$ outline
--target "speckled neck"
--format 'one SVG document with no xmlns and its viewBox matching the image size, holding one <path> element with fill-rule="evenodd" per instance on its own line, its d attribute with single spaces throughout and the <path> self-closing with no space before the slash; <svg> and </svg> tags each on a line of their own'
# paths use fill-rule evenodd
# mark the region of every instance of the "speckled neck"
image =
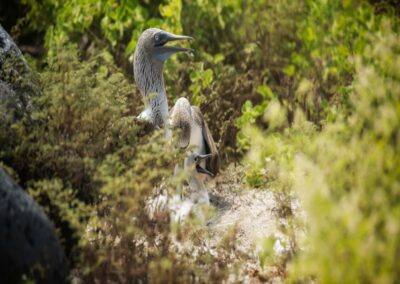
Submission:
<svg viewBox="0 0 400 284">
<path fill-rule="evenodd" d="M 168 115 L 168 102 L 165 89 L 163 74 L 163 63 L 156 61 L 145 49 L 138 46 L 135 52 L 134 59 L 134 75 L 135 81 L 140 91 L 144 98 L 145 107 L 149 114 L 153 124 L 157 126 L 166 126 L 166 119 Z"/>
</svg>

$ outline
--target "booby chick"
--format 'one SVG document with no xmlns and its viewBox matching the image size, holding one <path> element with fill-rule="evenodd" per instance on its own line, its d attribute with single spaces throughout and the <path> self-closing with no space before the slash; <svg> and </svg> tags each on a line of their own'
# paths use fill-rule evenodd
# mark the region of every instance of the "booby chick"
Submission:
<svg viewBox="0 0 400 284">
<path fill-rule="evenodd" d="M 206 122 L 199 108 L 195 106 L 191 106 L 188 100 L 182 97 L 178 99 L 170 113 L 170 124 L 175 129 L 180 129 L 180 133 L 178 139 L 178 145 L 182 148 L 192 147 L 190 154 L 185 158 L 183 168 L 193 170 L 188 179 L 190 198 L 194 203 L 202 203 L 209 204 L 209 196 L 204 184 L 207 176 L 213 177 L 218 173 L 219 161 L 218 152 L 213 138 Z"/>
<path fill-rule="evenodd" d="M 177 35 L 155 28 L 149 28 L 143 32 L 139 38 L 134 54 L 134 75 L 135 81 L 144 99 L 145 109 L 138 117 L 148 121 L 156 127 L 163 127 L 167 128 L 168 106 L 168 102 L 165 89 L 163 74 L 163 70 L 164 62 L 173 54 L 177 52 L 185 52 L 192 51 L 192 49 L 176 46 L 167 46 L 166 44 L 172 41 L 189 40 L 194 38 L 182 35 Z"/>
</svg>

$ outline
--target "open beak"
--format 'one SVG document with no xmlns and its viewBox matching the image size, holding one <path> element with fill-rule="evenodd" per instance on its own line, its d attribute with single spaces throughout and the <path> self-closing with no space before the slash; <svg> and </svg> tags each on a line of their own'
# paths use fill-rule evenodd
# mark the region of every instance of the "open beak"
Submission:
<svg viewBox="0 0 400 284">
<path fill-rule="evenodd" d="M 155 57 L 161 61 L 163 62 L 168 59 L 171 55 L 177 52 L 191 52 L 195 51 L 193 49 L 177 46 L 167 46 L 166 44 L 169 42 L 175 41 L 190 40 L 194 40 L 192 37 L 183 35 L 177 35 L 170 33 L 163 31 L 165 32 L 163 32 L 159 34 L 160 38 L 160 41 L 156 43 L 154 47 Z"/>
<path fill-rule="evenodd" d="M 196 168 L 197 172 L 209 175 L 209 176 L 214 177 L 214 174 L 201 166 L 198 164 L 203 160 L 212 157 L 212 154 L 205 154 L 203 155 L 197 155 L 195 161 L 196 159 Z"/>
<path fill-rule="evenodd" d="M 170 33 L 165 32 L 165 44 L 169 42 L 175 41 L 190 40 L 194 40 L 193 37 L 188 36 L 184 35 L 177 35 Z M 173 50 L 178 51 L 193 51 L 193 49 L 176 46 L 163 46 L 166 48 L 168 47 Z"/>
<path fill-rule="evenodd" d="M 205 159 L 213 157 L 212 156 L 212 154 L 205 154 L 203 155 L 198 155 L 196 156 L 196 160 L 199 162 Z"/>
<path fill-rule="evenodd" d="M 196 165 L 196 169 L 198 173 L 201 173 L 206 174 L 212 177 L 214 177 L 214 174 L 209 171 L 208 170 L 204 168 L 199 165 Z"/>
</svg>

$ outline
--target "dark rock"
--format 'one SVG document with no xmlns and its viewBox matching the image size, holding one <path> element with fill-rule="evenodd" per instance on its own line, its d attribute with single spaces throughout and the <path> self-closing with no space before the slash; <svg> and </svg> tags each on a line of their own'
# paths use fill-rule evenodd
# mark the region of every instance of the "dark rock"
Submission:
<svg viewBox="0 0 400 284">
<path fill-rule="evenodd" d="M 0 24 L 0 124 L 4 124 L 8 125 L 14 122 L 18 119 L 26 115 L 30 116 L 30 115 L 33 110 L 33 105 L 32 101 L 33 97 L 40 94 L 40 89 L 33 73 L 19 49 L 10 36 Z"/>
<path fill-rule="evenodd" d="M 41 94 L 39 85 L 34 73 L 27 63 L 20 50 L 6 31 L 0 26 L 0 158 L 4 163 L 12 164 L 12 154 L 15 148 L 22 143 L 14 124 L 19 122 L 19 126 L 23 125 L 25 130 L 29 130 L 36 122 L 33 118 L 34 106 L 34 98 Z"/>
<path fill-rule="evenodd" d="M 21 51 L 19 49 L 7 32 L 4 29 L 0 24 L 0 54 L 7 55 L 12 53 L 18 57 L 21 57 L 22 55 Z"/>
<path fill-rule="evenodd" d="M 21 188 L 0 168 L 0 274 L 1 283 L 19 283 L 23 274 L 33 279 L 38 283 L 65 283 L 68 271 L 68 267 L 65 255 L 57 237 L 53 226 L 51 222 L 36 202 Z"/>
</svg>

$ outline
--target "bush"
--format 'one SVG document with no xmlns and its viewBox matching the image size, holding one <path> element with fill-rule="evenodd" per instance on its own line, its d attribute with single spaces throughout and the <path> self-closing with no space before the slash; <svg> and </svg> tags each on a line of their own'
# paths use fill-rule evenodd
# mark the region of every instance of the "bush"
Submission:
<svg viewBox="0 0 400 284">
<path fill-rule="evenodd" d="M 349 55 L 342 60 L 327 56 L 331 63 L 321 66 L 321 74 L 329 69 L 329 65 L 337 65 L 341 71 L 335 75 L 337 80 L 329 76 L 319 82 L 323 88 L 346 89 L 347 97 L 340 97 L 333 103 L 327 104 L 328 109 L 336 111 L 333 118 L 326 113 L 325 119 L 316 124 L 309 121 L 312 117 L 305 108 L 295 110 L 291 127 L 282 118 L 287 110 L 284 104 L 268 102 L 265 112 L 256 113 L 255 117 L 263 117 L 269 128 L 265 131 L 248 124 L 242 127 L 242 133 L 250 142 L 250 150 L 247 156 L 247 181 L 252 185 L 260 187 L 273 187 L 278 206 L 278 216 L 290 216 L 282 229 L 288 240 L 287 247 L 290 257 L 282 260 L 272 249 L 274 242 L 268 242 L 261 257 L 271 257 L 288 272 L 290 281 L 313 279 L 323 282 L 373 282 L 394 283 L 399 274 L 397 260 L 399 256 L 398 226 L 396 221 L 399 217 L 397 186 L 399 161 L 398 151 L 399 123 L 398 100 L 399 94 L 398 61 L 399 43 L 397 19 L 389 20 L 385 17 L 373 17 L 371 6 L 352 6 L 351 11 L 328 1 L 313 8 L 322 10 L 316 15 L 329 19 L 330 12 L 339 13 L 341 21 L 350 23 L 346 25 L 346 30 L 353 25 L 365 25 L 364 29 L 357 26 L 357 47 L 354 41 L 348 47 Z M 318 36 L 323 43 L 328 43 L 333 56 L 339 56 L 342 44 L 351 33 L 346 32 L 340 41 L 333 41 L 331 37 L 337 34 L 319 31 Z M 313 46 L 314 58 L 325 58 L 324 53 L 317 52 L 320 48 Z M 295 72 L 302 82 L 312 73 Z M 306 218 L 297 210 L 296 200 L 300 201 L 301 207 L 305 210 Z M 329 29 L 333 25 L 326 26 L 320 21 L 316 29 Z M 362 14 L 364 18 L 356 23 L 351 22 Z M 249 117 L 248 110 L 244 109 L 243 120 Z M 305 42 L 302 52 L 311 46 Z M 312 24 L 306 24 L 306 28 L 312 28 Z M 312 43 L 319 42 L 314 36 Z M 301 227 L 307 229 L 303 235 Z"/>
<path fill-rule="evenodd" d="M 64 244 L 77 265 L 73 275 L 86 283 L 111 282 L 205 282 L 242 281 L 243 262 L 240 258 L 232 260 L 235 232 L 228 232 L 212 255 L 207 248 L 208 231 L 194 218 L 179 226 L 171 222 L 168 212 L 163 211 L 153 219 L 149 215 L 145 207 L 160 191 L 168 195 L 175 194 L 185 176 L 171 177 L 175 163 L 185 155 L 164 141 L 160 132 L 150 131 L 148 126 L 133 118 L 142 108 L 140 96 L 132 82 L 132 68 L 127 58 L 133 52 L 139 34 L 147 27 L 157 26 L 173 32 L 186 34 L 197 38 L 190 44 L 196 51 L 193 56 L 183 54 L 172 57 L 165 65 L 165 78 L 170 107 L 182 95 L 203 110 L 225 163 L 244 162 L 246 171 L 245 178 L 250 186 L 273 191 L 285 248 L 285 255 L 277 255 L 273 248 L 275 240 L 269 238 L 259 256 L 262 266 L 275 265 L 290 281 L 315 280 L 322 282 L 394 282 L 400 275 L 397 264 L 399 256 L 398 196 L 399 162 L 399 31 L 398 8 L 390 1 L 298 1 L 231 1 L 211 0 L 181 1 L 81 1 L 24 0 L 28 13 L 16 28 L 44 33 L 46 56 L 35 60 L 41 89 L 32 97 L 34 106 L 31 116 L 18 116 L 13 123 L 0 126 L 0 163 L 42 204 L 64 238 Z M 10 64 L 4 66 L 0 73 L 4 77 L 10 74 Z"/>
<path fill-rule="evenodd" d="M 111 57 L 106 53 L 102 53 L 85 63 L 80 62 L 77 56 L 77 50 L 71 46 L 60 46 L 55 56 L 48 58 L 49 67 L 39 75 L 42 83 L 43 94 L 34 98 L 34 104 L 36 109 L 32 114 L 35 123 L 29 124 L 20 119 L 13 127 L 19 140 L 17 146 L 4 154 L 4 159 L 8 160 L 10 165 L 22 175 L 21 179 L 24 184 L 30 179 L 34 177 L 50 178 L 57 177 L 74 188 L 86 188 L 79 194 L 82 199 L 92 198 L 94 187 L 91 178 L 97 163 L 116 145 L 123 148 L 125 142 L 134 145 L 140 128 L 133 123 L 124 125 L 124 132 L 120 133 L 121 120 L 128 115 L 128 104 L 132 95 L 132 88 L 118 71 L 111 61 Z M 131 132 L 129 139 L 113 139 L 116 134 L 126 136 Z"/>
<path fill-rule="evenodd" d="M 350 96 L 354 109 L 350 116 L 326 127 L 306 149 L 306 154 L 296 157 L 294 187 L 298 193 L 308 214 L 307 250 L 295 261 L 293 271 L 296 276 L 315 276 L 322 282 L 338 281 L 351 282 L 370 282 L 395 283 L 400 274 L 398 259 L 400 255 L 399 244 L 399 204 L 398 185 L 400 160 L 399 154 L 399 117 L 400 80 L 398 76 L 400 39 L 389 22 L 383 22 L 378 32 L 370 35 L 371 43 L 361 55 L 356 58 L 356 71 L 353 91 Z"/>
<path fill-rule="evenodd" d="M 297 1 L 286 1 L 278 3 L 267 1 L 247 3 L 240 1 L 170 1 L 148 4 L 140 1 L 134 4 L 126 2 L 117 3 L 106 1 L 63 1 L 47 1 L 39 3 L 35 0 L 25 0 L 30 9 L 26 19 L 32 29 L 41 31 L 43 26 L 50 26 L 46 34 L 46 45 L 51 55 L 60 41 L 71 41 L 79 44 L 84 56 L 92 56 L 93 46 L 101 49 L 106 48 L 113 56 L 118 65 L 127 73 L 131 73 L 132 68 L 127 59 L 134 50 L 138 36 L 146 27 L 157 26 L 173 32 L 188 34 L 196 39 L 191 45 L 196 50 L 192 62 L 181 62 L 175 58 L 167 62 L 165 76 L 168 96 L 171 106 L 179 96 L 187 96 L 193 104 L 199 105 L 204 112 L 221 151 L 226 153 L 224 160 L 238 155 L 235 143 L 237 130 L 233 123 L 234 119 L 240 116 L 240 108 L 246 100 L 259 104 L 263 99 L 257 92 L 258 86 L 269 82 L 273 91 L 287 89 L 290 79 L 282 70 L 289 62 L 290 54 L 297 48 L 298 40 L 296 36 L 296 20 L 302 18 L 304 11 L 304 5 Z M 282 92 L 275 92 L 280 95 L 291 96 Z M 47 14 L 46 20 L 42 19 L 44 14 Z"/>
<path fill-rule="evenodd" d="M 79 253 L 73 253 L 84 229 L 84 225 L 93 213 L 86 204 L 96 202 L 99 197 L 99 185 L 94 178 L 97 168 L 111 151 L 128 159 L 136 154 L 135 147 L 144 128 L 128 116 L 131 92 L 132 88 L 112 62 L 112 57 L 106 52 L 101 53 L 84 63 L 78 58 L 77 49 L 72 45 L 60 45 L 54 56 L 48 56 L 46 69 L 39 74 L 41 92 L 32 98 L 32 111 L 14 121 L 10 128 L 2 131 L 0 136 L 11 137 L 6 134 L 12 131 L 13 136 L 12 143 L 2 145 L 1 158 L 4 165 L 11 168 L 22 185 L 29 190 L 45 208 L 63 237 L 67 253 L 72 259 Z"/>
<path fill-rule="evenodd" d="M 227 269 L 225 263 L 228 254 L 222 245 L 215 248 L 220 254 L 214 257 L 205 247 L 208 232 L 203 227 L 194 225 L 198 222 L 194 216 L 181 226 L 171 223 L 168 209 L 162 210 L 154 218 L 149 214 L 148 203 L 161 193 L 165 196 L 174 195 L 188 172 L 176 177 L 172 175 L 176 161 L 182 160 L 187 153 L 175 149 L 172 142 L 166 143 L 162 131 L 152 132 L 146 124 L 135 119 L 130 113 L 139 111 L 140 100 L 135 100 L 132 87 L 114 65 L 109 52 L 99 52 L 88 60 L 82 62 L 74 45 L 64 45 L 58 48 L 57 52 L 47 58 L 47 67 L 38 74 L 43 94 L 34 98 L 35 110 L 31 113 L 35 123 L 26 124 L 24 119 L 17 120 L 12 126 L 16 134 L 16 147 L 2 149 L 3 166 L 16 175 L 22 184 L 27 185 L 29 192 L 43 207 L 56 226 L 70 261 L 76 269 L 72 276 L 90 283 L 117 281 L 127 282 L 140 281 L 149 282 L 178 281 L 183 282 L 194 281 L 208 282 L 212 279 L 224 280 L 235 267 Z M 197 256 L 192 255 L 194 246 Z"/>
</svg>

